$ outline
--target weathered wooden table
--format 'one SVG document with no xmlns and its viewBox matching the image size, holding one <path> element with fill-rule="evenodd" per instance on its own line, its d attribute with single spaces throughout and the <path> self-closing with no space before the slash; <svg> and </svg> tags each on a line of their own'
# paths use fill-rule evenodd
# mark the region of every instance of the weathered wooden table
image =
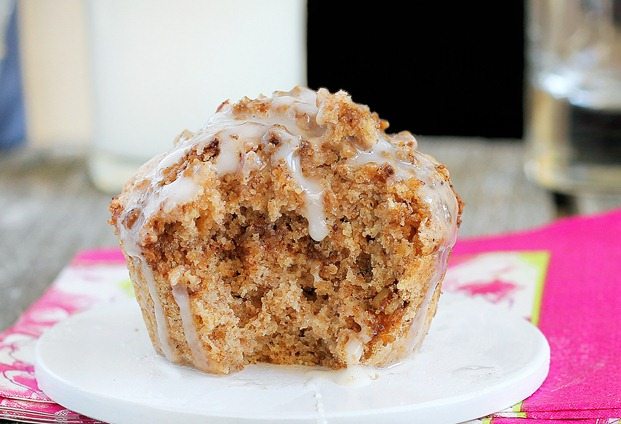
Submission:
<svg viewBox="0 0 621 424">
<path fill-rule="evenodd" d="M 35 300 L 76 252 L 81 249 L 115 245 L 116 241 L 107 222 L 109 195 L 97 191 L 89 181 L 83 156 L 25 150 L 0 154 L 0 329 L 10 325 L 27 306 Z M 467 203 L 459 236 L 466 237 L 525 229 L 551 222 L 558 214 L 553 195 L 527 181 L 522 171 L 523 155 L 523 144 L 518 141 L 492 141 L 479 139 L 447 138 L 421 138 L 421 150 L 431 153 L 448 166 L 458 191 Z M 583 197 L 576 200 L 576 210 L 581 213 L 589 213 L 621 206 L 621 197 Z"/>
</svg>

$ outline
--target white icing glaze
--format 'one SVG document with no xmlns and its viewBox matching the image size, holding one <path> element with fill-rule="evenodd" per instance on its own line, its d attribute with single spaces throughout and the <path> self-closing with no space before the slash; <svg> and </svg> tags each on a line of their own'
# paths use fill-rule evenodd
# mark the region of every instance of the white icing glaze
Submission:
<svg viewBox="0 0 621 424">
<path fill-rule="evenodd" d="M 156 328 L 159 344 L 165 357 L 170 360 L 174 360 L 175 356 L 173 353 L 171 346 L 166 317 L 158 294 L 153 274 L 151 269 L 143 258 L 135 258 L 133 263 L 137 264 L 147 285 L 150 297 L 151 297 L 154 307 L 154 314 L 156 322 Z"/>
<path fill-rule="evenodd" d="M 301 136 L 294 136 L 278 128 L 273 131 L 280 136 L 280 146 L 273 156 L 273 160 L 277 162 L 283 159 L 288 166 L 293 177 L 304 193 L 305 197 L 304 215 L 308 222 L 309 226 L 308 230 L 310 235 L 314 240 L 319 241 L 323 240 L 329 233 L 329 229 L 326 222 L 323 204 L 323 188 L 320 183 L 304 176 L 302 170 L 299 154 L 296 152 L 299 148 L 301 140 Z"/>
<path fill-rule="evenodd" d="M 221 131 L 217 135 L 220 152 L 215 161 L 216 172 L 221 175 L 232 173 L 241 168 L 245 169 L 244 162 L 248 152 L 244 152 L 245 142 L 262 137 L 265 131 L 264 126 L 253 122 L 247 122 L 243 124 L 234 126 Z"/>
<path fill-rule="evenodd" d="M 421 345 L 426 333 L 423 329 L 426 321 L 433 296 L 438 286 L 442 280 L 447 267 L 448 259 L 450 251 L 450 247 L 443 247 L 437 254 L 437 261 L 434 273 L 432 277 L 427 291 L 422 301 L 417 310 L 413 321 L 405 340 L 400 343 L 405 346 L 404 356 L 413 351 L 417 350 Z"/>
<path fill-rule="evenodd" d="M 246 177 L 254 169 L 261 169 L 264 165 L 259 156 L 252 150 L 246 151 L 246 145 L 255 145 L 272 126 L 280 125 L 299 137 L 304 133 L 297 126 L 298 115 L 307 113 L 309 121 L 317 112 L 315 91 L 300 88 L 297 97 L 284 92 L 274 98 L 275 106 L 281 106 L 285 114 L 271 113 L 267 118 L 253 118 L 242 121 L 233 118 L 230 105 L 212 117 L 205 128 L 196 134 L 185 132 L 178 137 L 172 150 L 153 159 L 140 170 L 135 181 L 149 181 L 149 187 L 145 190 L 130 191 L 125 203 L 124 213 L 120 218 L 119 232 L 126 254 L 137 263 L 147 284 L 153 305 L 159 343 L 166 358 L 173 360 L 168 326 L 158 294 L 155 280 L 151 269 L 142 255 L 142 231 L 152 217 L 161 211 L 168 212 L 180 205 L 191 201 L 202 192 L 202 187 L 191 178 L 180 174 L 169 184 L 164 185 L 164 172 L 184 158 L 192 148 L 207 145 L 217 137 L 219 152 L 214 164 L 215 172 L 219 175 L 235 172 L 241 169 Z M 323 215 L 322 189 L 319 184 L 303 176 L 298 157 L 293 150 L 285 162 L 291 166 L 292 176 L 299 184 L 307 200 L 306 215 L 309 220 L 309 234 L 319 241 L 328 234 Z M 181 319 L 189 323 L 184 330 L 195 360 L 200 367 L 201 360 L 194 340 L 196 333 L 191 321 Z M 178 290 L 172 294 L 181 311 L 187 311 L 183 294 Z M 128 216 L 136 210 L 141 212 L 130 229 L 125 223 Z M 299 147 L 299 140 L 295 147 Z"/>
<path fill-rule="evenodd" d="M 265 165 L 259 155 L 255 151 L 251 151 L 246 154 L 245 159 L 244 165 L 242 167 L 242 171 L 245 179 L 247 179 L 252 171 L 262 169 Z"/>
<path fill-rule="evenodd" d="M 239 149 L 241 145 L 227 140 L 227 142 L 220 142 L 220 152 L 215 163 L 216 172 L 220 175 L 235 172 L 238 168 L 240 164 L 241 153 Z"/>
<path fill-rule="evenodd" d="M 423 183 L 419 190 L 421 197 L 431 210 L 432 221 L 422 224 L 436 226 L 429 231 L 434 235 L 439 234 L 443 239 L 441 246 L 450 248 L 454 245 L 457 227 L 458 204 L 453 190 L 438 172 L 436 168 L 439 164 L 431 157 L 414 150 L 415 161 L 411 162 L 400 159 L 397 146 L 391 143 L 385 135 L 378 133 L 379 137 L 377 142 L 370 151 L 360 150 L 350 159 L 349 163 L 354 166 L 361 166 L 368 163 L 385 164 L 391 165 L 395 172 L 393 177 L 398 181 L 416 178 Z"/>
<path fill-rule="evenodd" d="M 173 284 L 172 289 L 173 297 L 179 308 L 182 325 L 187 344 L 190 349 L 194 365 L 199 369 L 207 371 L 210 369 L 208 361 L 202 344 L 198 336 L 191 309 L 189 294 L 186 287 L 181 284 Z"/>
<path fill-rule="evenodd" d="M 316 135 L 300 127 L 298 120 L 306 117 L 308 123 L 314 119 L 318 111 L 315 92 L 307 89 L 294 89 L 291 93 L 277 92 L 271 100 L 271 107 L 268 115 L 259 117 L 253 116 L 241 120 L 234 117 L 230 105 L 226 105 L 210 119 L 206 127 L 193 137 L 188 139 L 180 138 L 174 152 L 168 155 L 174 158 L 183 156 L 191 147 L 209 143 L 215 139 L 219 142 L 219 153 L 214 162 L 215 170 L 219 176 L 240 171 L 247 177 L 253 169 L 260 169 L 265 165 L 251 148 L 268 142 L 265 136 L 270 131 L 277 132 L 282 139 L 282 145 L 274 154 L 274 163 L 283 158 L 289 169 L 291 176 L 301 189 L 305 199 L 304 215 L 309 223 L 309 235 L 316 241 L 322 241 L 329 232 L 326 222 L 323 204 L 323 188 L 320 183 L 303 175 L 298 151 L 302 138 L 310 139 Z M 161 162 L 158 166 L 174 164 L 172 159 Z"/>
<path fill-rule="evenodd" d="M 346 360 L 348 365 L 353 364 L 358 364 L 364 352 L 364 345 L 358 337 L 352 336 L 347 342 L 344 349 L 346 354 Z"/>
<path fill-rule="evenodd" d="M 164 156 L 159 162 L 157 168 L 157 172 L 156 177 L 159 181 L 162 177 L 162 172 L 182 160 L 187 153 L 189 149 L 185 148 L 183 149 L 177 149 L 173 150 Z"/>
<path fill-rule="evenodd" d="M 395 171 L 395 177 L 399 180 L 404 180 L 416 176 L 417 170 L 414 164 L 404 161 L 400 161 L 397 157 L 397 148 L 386 139 L 382 137 L 377 140 L 371 151 L 362 150 L 358 150 L 357 154 L 349 160 L 349 164 L 355 166 L 361 166 L 368 163 L 373 163 L 380 164 L 387 163 L 391 165 Z"/>
<path fill-rule="evenodd" d="M 316 241 L 322 241 L 329 233 L 323 204 L 324 188 L 320 181 L 305 176 L 302 169 L 299 151 L 302 140 L 310 141 L 309 146 L 316 148 L 325 128 L 317 127 L 317 116 L 321 111 L 317 104 L 317 94 L 312 90 L 297 88 L 289 92 L 277 92 L 272 99 L 261 98 L 271 103 L 265 116 L 250 115 L 242 119 L 236 117 L 230 104 L 224 104 L 208 122 L 207 126 L 196 134 L 184 133 L 177 139 L 175 146 L 171 151 L 152 160 L 135 181 L 146 180 L 150 186 L 145 190 L 129 191 L 119 230 L 127 256 L 139 261 L 143 269 L 150 268 L 142 255 L 142 230 L 153 216 L 162 211 L 167 212 L 182 204 L 190 202 L 202 192 L 202 187 L 190 177 L 179 175 L 170 184 L 163 184 L 165 171 L 182 160 L 194 147 L 199 151 L 214 141 L 218 141 L 219 154 L 208 165 L 220 176 L 240 171 L 246 179 L 254 169 L 261 169 L 267 165 L 256 152 L 257 147 L 269 143 L 268 133 L 278 134 L 280 142 L 272 155 L 272 165 L 285 164 L 305 199 L 303 214 L 307 218 L 309 235 Z M 438 164 L 428 156 L 413 150 L 414 159 L 409 161 L 402 158 L 398 144 L 402 141 L 416 143 L 412 136 L 401 134 L 389 136 L 378 130 L 377 141 L 370 150 L 359 150 L 347 163 L 355 168 L 369 163 L 390 164 L 395 171 L 392 178 L 397 182 L 414 178 L 422 182 L 419 191 L 420 197 L 428 206 L 431 218 L 420 224 L 419 235 L 434 238 L 441 237 L 439 251 L 434 253 L 438 261 L 438 274 L 433 278 L 411 326 L 409 341 L 410 351 L 418 346 L 424 335 L 421 330 L 432 296 L 446 268 L 446 258 L 455 241 L 458 204 L 453 191 L 436 169 Z M 149 291 L 153 301 L 160 344 L 166 355 L 170 355 L 168 329 L 152 274 L 149 270 Z M 200 354 L 195 339 L 196 333 L 191 321 L 185 318 L 184 327 L 193 356 Z M 185 314 L 190 314 L 188 306 L 183 306 L 188 299 L 177 289 L 173 289 L 173 297 Z M 131 229 L 124 227 L 125 218 L 134 209 L 142 211 Z M 348 349 L 354 358 L 361 348 L 352 344 Z"/>
<path fill-rule="evenodd" d="M 161 186 L 159 185 L 163 178 L 162 172 L 163 168 L 152 169 L 148 176 L 152 183 L 149 191 L 140 193 L 129 198 L 119 227 L 120 235 L 125 252 L 137 266 L 140 270 L 147 285 L 150 297 L 153 304 L 156 328 L 159 344 L 165 357 L 172 361 L 176 359 L 170 344 L 170 337 L 168 324 L 158 292 L 155 279 L 152 270 L 143 255 L 141 243 L 142 237 L 141 231 L 149 218 L 160 210 L 167 212 L 173 209 L 179 204 L 193 198 L 199 194 L 203 188 L 188 177 L 180 176 L 168 185 Z M 156 157 L 155 161 L 173 164 L 183 156 L 176 151 L 169 154 Z M 135 210 L 139 210 L 140 214 L 130 229 L 123 223 L 128 215 Z"/>
<path fill-rule="evenodd" d="M 326 382 L 342 386 L 357 387 L 363 387 L 367 386 L 384 374 L 387 374 L 392 367 L 381 368 L 364 365 L 348 365 L 346 368 L 335 370 L 318 367 L 305 367 L 301 371 L 308 376 L 307 385 L 311 387 L 314 385 L 319 386 Z"/>
</svg>

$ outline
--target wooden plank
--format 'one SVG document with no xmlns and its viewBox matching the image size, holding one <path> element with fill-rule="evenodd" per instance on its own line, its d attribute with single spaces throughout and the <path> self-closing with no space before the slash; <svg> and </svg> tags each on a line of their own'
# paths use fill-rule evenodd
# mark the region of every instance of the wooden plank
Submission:
<svg viewBox="0 0 621 424">
<path fill-rule="evenodd" d="M 523 144 L 513 140 L 504 141 L 440 137 L 419 137 L 420 150 L 437 158 L 440 162 L 445 163 L 450 171 L 456 189 L 465 201 L 465 207 L 462 226 L 460 230 L 460 237 L 468 237 L 518 231 L 542 225 L 551 221 L 555 216 L 555 210 L 551 197 L 548 192 L 528 181 L 523 171 Z"/>
<path fill-rule="evenodd" d="M 109 196 L 98 192 L 91 187 L 87 178 L 84 159 L 77 157 L 60 157 L 28 151 L 3 156 L 0 163 L 0 293 L 0 329 L 12 323 L 23 309 L 36 299 L 77 251 L 81 249 L 116 244 L 113 234 L 106 222 Z"/>
<path fill-rule="evenodd" d="M 600 213 L 621 207 L 621 195 L 617 195 L 609 194 L 611 195 L 595 194 L 582 194 L 577 196 L 575 201 L 578 214 L 591 214 Z"/>
</svg>

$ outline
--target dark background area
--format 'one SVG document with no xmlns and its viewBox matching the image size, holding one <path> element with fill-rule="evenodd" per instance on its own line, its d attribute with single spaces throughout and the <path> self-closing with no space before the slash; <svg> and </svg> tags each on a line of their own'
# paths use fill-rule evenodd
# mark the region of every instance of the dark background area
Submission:
<svg viewBox="0 0 621 424">
<path fill-rule="evenodd" d="M 357 102 L 368 104 L 391 124 L 391 132 L 407 129 L 416 134 L 435 135 L 452 135 L 518 138 L 522 136 L 523 113 L 524 37 L 524 1 L 500 2 L 487 1 L 471 2 L 406 2 L 390 1 L 367 3 L 361 2 L 308 0 L 308 83 L 311 88 L 326 87 L 332 91 L 343 89 L 349 92 Z"/>
</svg>

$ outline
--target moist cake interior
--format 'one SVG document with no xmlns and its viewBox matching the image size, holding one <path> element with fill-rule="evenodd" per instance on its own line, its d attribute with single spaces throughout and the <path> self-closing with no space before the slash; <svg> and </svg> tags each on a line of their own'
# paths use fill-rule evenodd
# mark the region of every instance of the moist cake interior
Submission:
<svg viewBox="0 0 621 424">
<path fill-rule="evenodd" d="M 446 168 L 431 158 L 416 151 L 416 140 L 408 133 L 385 135 L 386 123 L 344 94 L 298 88 L 269 97 L 223 104 L 210 127 L 196 134 L 184 131 L 173 150 L 147 163 L 111 204 L 112 223 L 117 229 L 147 326 L 155 348 L 175 362 L 190 364 L 209 372 L 226 373 L 257 362 L 327 366 L 337 368 L 359 363 L 383 366 L 408 354 L 420 343 L 434 314 L 448 255 L 453 244 L 461 210 Z"/>
</svg>

